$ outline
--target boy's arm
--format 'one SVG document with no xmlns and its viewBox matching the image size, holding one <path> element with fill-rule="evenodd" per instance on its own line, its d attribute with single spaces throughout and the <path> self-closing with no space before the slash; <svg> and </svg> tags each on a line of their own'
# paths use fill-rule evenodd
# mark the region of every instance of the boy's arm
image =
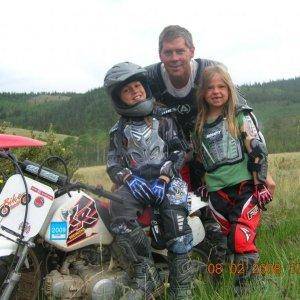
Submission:
<svg viewBox="0 0 300 300">
<path fill-rule="evenodd" d="M 117 141 L 117 132 L 114 128 L 110 131 L 109 142 L 109 148 L 107 156 L 107 159 L 106 170 L 109 176 L 112 181 L 113 182 L 118 185 L 123 184 L 124 179 L 130 174 L 131 174 L 130 170 L 126 168 L 125 164 L 124 166 L 124 161 L 120 152 L 120 150 Z"/>
</svg>

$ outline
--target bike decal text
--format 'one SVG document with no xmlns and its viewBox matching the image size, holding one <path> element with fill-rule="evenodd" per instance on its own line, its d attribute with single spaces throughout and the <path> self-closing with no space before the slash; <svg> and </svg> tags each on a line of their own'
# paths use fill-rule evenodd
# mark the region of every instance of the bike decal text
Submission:
<svg viewBox="0 0 300 300">
<path fill-rule="evenodd" d="M 41 190 L 33 186 L 31 188 L 32 192 L 33 191 L 44 197 L 50 199 L 48 200 L 53 200 L 53 196 L 52 196 Z"/>
<path fill-rule="evenodd" d="M 17 207 L 22 201 L 23 198 L 27 196 L 24 194 L 19 194 L 15 195 L 15 194 L 10 198 L 6 198 L 3 202 L 3 203 L 0 207 L 0 215 L 3 217 L 7 216 L 13 208 Z"/>
<path fill-rule="evenodd" d="M 66 240 L 67 238 L 67 222 L 51 222 L 50 225 L 50 240 Z"/>
</svg>

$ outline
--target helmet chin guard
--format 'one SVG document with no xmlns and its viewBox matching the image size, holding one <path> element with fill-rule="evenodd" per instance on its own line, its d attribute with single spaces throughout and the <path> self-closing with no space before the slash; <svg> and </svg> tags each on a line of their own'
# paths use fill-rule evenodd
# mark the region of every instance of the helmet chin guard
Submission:
<svg viewBox="0 0 300 300">
<path fill-rule="evenodd" d="M 104 81 L 104 86 L 106 90 L 112 101 L 114 107 L 117 113 L 123 116 L 130 117 L 143 117 L 148 115 L 152 112 L 154 103 L 154 99 L 148 84 L 147 75 L 147 70 L 137 65 L 130 62 L 124 62 L 115 65 L 107 71 Z M 142 101 L 131 106 L 126 104 L 120 99 L 119 94 L 120 89 L 125 85 L 134 81 L 140 81 L 144 88 L 146 92 L 146 99 Z"/>
</svg>

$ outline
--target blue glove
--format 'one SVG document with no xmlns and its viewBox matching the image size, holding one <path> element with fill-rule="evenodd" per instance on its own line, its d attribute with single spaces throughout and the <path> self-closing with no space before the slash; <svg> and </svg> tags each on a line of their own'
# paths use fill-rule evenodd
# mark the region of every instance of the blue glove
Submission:
<svg viewBox="0 0 300 300">
<path fill-rule="evenodd" d="M 143 203 L 143 204 L 148 205 L 154 197 L 150 186 L 148 182 L 143 179 L 139 177 L 134 175 L 131 175 L 126 178 L 125 183 L 131 192 L 134 197 L 135 198 Z"/>
<path fill-rule="evenodd" d="M 159 206 L 163 201 L 165 196 L 166 188 L 166 184 L 165 180 L 158 178 L 153 182 L 151 186 L 152 192 L 154 196 L 155 200 L 153 204 L 154 204 L 155 207 Z"/>
</svg>

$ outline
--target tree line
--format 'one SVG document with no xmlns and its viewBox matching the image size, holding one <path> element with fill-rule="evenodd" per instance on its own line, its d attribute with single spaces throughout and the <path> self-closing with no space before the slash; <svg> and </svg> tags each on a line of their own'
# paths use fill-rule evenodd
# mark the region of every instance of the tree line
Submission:
<svg viewBox="0 0 300 300">
<path fill-rule="evenodd" d="M 114 124 L 118 117 L 113 108 L 110 101 L 103 88 L 98 88 L 82 94 L 70 93 L 51 93 L 56 96 L 68 96 L 69 100 L 59 101 L 59 97 L 54 101 L 31 101 L 36 97 L 42 95 L 52 95 L 48 93 L 0 93 L 0 122 L 9 122 L 12 126 L 35 130 L 48 130 L 50 126 L 52 131 L 78 137 L 69 137 L 63 142 L 66 147 L 72 147 L 74 154 L 82 166 L 101 164 L 105 163 L 106 152 L 109 130 Z M 272 81 L 265 83 L 257 83 L 250 85 L 241 85 L 240 89 L 257 116 L 267 141 L 270 153 L 300 151 L 300 76 L 292 79 Z"/>
</svg>

